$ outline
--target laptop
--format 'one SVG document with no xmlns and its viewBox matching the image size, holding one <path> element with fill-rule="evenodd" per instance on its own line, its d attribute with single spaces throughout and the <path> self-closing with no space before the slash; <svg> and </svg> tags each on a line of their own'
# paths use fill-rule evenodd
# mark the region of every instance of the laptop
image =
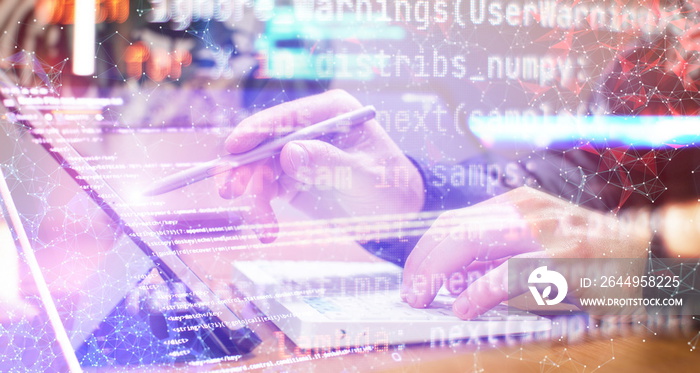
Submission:
<svg viewBox="0 0 700 373">
<path fill-rule="evenodd" d="M 477 341 L 482 338 L 526 335 L 551 330 L 551 323 L 549 319 L 515 309 L 502 304 L 473 320 L 465 321 L 456 317 L 452 310 L 453 296 L 443 288 L 428 308 L 414 309 L 400 299 L 401 268 L 391 263 L 383 262 L 295 261 L 263 261 L 243 261 L 234 263 L 233 284 L 241 292 L 243 300 L 251 302 L 289 338 L 300 348 L 311 350 L 346 349 L 370 346 L 381 349 L 393 345 L 428 343 L 432 346 L 463 340 Z"/>
</svg>

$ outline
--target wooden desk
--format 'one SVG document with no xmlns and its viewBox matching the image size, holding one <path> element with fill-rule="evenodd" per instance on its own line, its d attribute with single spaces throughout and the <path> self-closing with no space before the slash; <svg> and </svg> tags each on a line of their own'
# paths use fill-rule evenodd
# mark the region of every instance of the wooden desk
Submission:
<svg viewBox="0 0 700 373">
<path fill-rule="evenodd" d="M 253 353 L 236 361 L 200 366 L 178 367 L 178 371 L 220 371 L 233 372 L 254 371 L 277 372 L 360 372 L 371 371 L 394 372 L 646 372 L 696 372 L 700 370 L 700 351 L 694 348 L 700 341 L 698 331 L 686 331 L 654 336 L 650 331 L 599 331 L 583 336 L 577 341 L 514 341 L 507 343 L 502 340 L 495 347 L 486 341 L 482 344 L 459 344 L 453 347 L 445 345 L 432 348 L 428 345 L 407 346 L 402 350 L 392 347 L 385 351 L 374 351 L 327 357 L 303 356 L 299 350 L 277 330 L 270 321 L 253 327 L 264 341 Z"/>
</svg>

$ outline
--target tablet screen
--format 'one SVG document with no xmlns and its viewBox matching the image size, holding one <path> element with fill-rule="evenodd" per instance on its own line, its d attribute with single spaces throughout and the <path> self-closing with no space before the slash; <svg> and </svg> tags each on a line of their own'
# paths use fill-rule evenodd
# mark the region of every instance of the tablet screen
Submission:
<svg viewBox="0 0 700 373">
<path fill-rule="evenodd" d="M 139 204 L 134 201 L 126 202 L 122 196 L 133 197 L 134 178 L 148 169 L 146 160 L 138 164 L 139 172 L 129 172 L 124 163 L 115 162 L 117 154 L 105 154 L 105 136 L 89 121 L 72 121 L 56 118 L 49 101 L 28 103 L 24 90 L 49 91 L 51 86 L 40 85 L 29 88 L 14 84 L 11 77 L 3 73 L 3 93 L 5 106 L 10 109 L 3 114 L 0 154 L 11 196 L 7 202 L 16 206 L 62 319 L 73 347 L 84 365 L 93 365 L 183 361 L 249 352 L 256 344 L 256 338 L 231 311 L 173 250 L 175 245 L 162 230 L 167 225 L 194 228 L 199 227 L 170 206 L 170 212 L 158 214 L 148 209 L 137 210 Z M 128 348 L 111 349 L 104 347 L 124 339 L 136 338 L 137 342 Z M 91 105 L 83 103 L 72 107 L 88 111 Z M 97 142 L 103 151 L 90 153 Z"/>
</svg>

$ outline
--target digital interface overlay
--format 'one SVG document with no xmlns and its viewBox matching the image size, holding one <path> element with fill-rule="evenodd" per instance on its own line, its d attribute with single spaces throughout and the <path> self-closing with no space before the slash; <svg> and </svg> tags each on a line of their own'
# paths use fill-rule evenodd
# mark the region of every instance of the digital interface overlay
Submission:
<svg viewBox="0 0 700 373">
<path fill-rule="evenodd" d="M 516 365 L 521 350 L 556 341 L 557 357 L 528 354 L 523 363 L 549 370 L 567 364 L 592 367 L 626 363 L 616 356 L 617 337 L 647 342 L 654 335 L 671 335 L 685 343 L 682 363 L 697 362 L 697 270 L 698 133 L 700 9 L 694 1 L 420 0 L 1 0 L 0 5 L 0 164 L 10 195 L 3 196 L 0 253 L 5 290 L 0 293 L 0 371 L 72 371 L 72 353 L 83 369 L 198 369 L 242 371 L 280 367 L 303 370 L 421 367 L 446 356 L 468 356 L 474 371 L 493 369 L 490 358 Z M 142 193 L 160 179 L 186 169 L 352 110 L 359 105 L 374 105 L 377 117 L 344 133 L 327 134 L 285 148 L 278 154 L 156 197 Z M 566 355 L 592 340 L 606 342 L 599 360 Z M 38 269 L 19 242 L 25 230 Z M 613 299 L 618 303 L 586 305 L 583 299 Z M 684 304 L 649 300 L 679 296 Z M 70 350 L 59 344 L 61 332 L 69 336 Z M 55 305 L 61 324 L 50 323 Z M 45 286 L 51 302 L 38 291 Z"/>
</svg>

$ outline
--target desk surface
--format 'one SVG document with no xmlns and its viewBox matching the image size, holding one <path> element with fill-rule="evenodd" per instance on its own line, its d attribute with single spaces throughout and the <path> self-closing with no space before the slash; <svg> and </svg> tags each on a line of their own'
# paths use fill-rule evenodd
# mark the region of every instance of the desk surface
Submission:
<svg viewBox="0 0 700 373">
<path fill-rule="evenodd" d="M 694 348 L 700 341 L 698 331 L 677 331 L 669 334 L 654 336 L 651 331 L 608 330 L 606 335 L 600 332 L 582 336 L 579 341 L 521 341 L 493 346 L 488 343 L 435 347 L 424 345 L 408 346 L 398 352 L 394 346 L 387 351 L 375 351 L 327 357 L 302 356 L 290 341 L 284 338 L 270 321 L 253 327 L 264 340 L 254 353 L 239 360 L 221 363 L 178 367 L 177 371 L 220 371 L 233 372 L 254 371 L 277 372 L 358 372 L 371 371 L 394 372 L 659 372 L 696 372 L 700 366 L 700 351 Z M 163 367 L 161 371 L 168 371 L 172 369 Z"/>
<path fill-rule="evenodd" d="M 519 338 L 498 338 L 467 342 L 459 341 L 452 345 L 447 343 L 431 346 L 427 344 L 371 349 L 365 352 L 333 351 L 315 351 L 318 355 L 299 350 L 271 321 L 248 325 L 264 340 L 252 354 L 231 361 L 180 366 L 176 368 L 151 366 L 146 370 L 162 372 L 175 371 L 240 372 L 256 371 L 271 372 L 363 372 L 368 371 L 391 372 L 633 372 L 697 372 L 700 368 L 700 329 L 692 317 L 674 317 L 666 320 L 638 319 L 615 317 L 594 320 L 585 315 L 552 317 L 553 327 L 551 333 L 526 340 Z M 263 315 L 249 306 L 236 310 L 247 318 Z M 144 366 L 125 369 L 131 371 L 144 371 Z M 589 329 L 579 327 L 582 319 L 588 323 Z"/>
</svg>

